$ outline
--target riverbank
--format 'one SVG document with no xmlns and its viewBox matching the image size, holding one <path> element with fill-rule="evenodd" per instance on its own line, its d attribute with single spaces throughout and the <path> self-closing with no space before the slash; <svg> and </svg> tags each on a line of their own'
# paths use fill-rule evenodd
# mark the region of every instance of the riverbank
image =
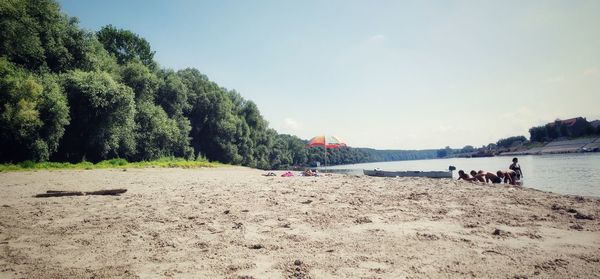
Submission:
<svg viewBox="0 0 600 279">
<path fill-rule="evenodd" d="M 491 187 L 458 181 L 417 178 L 379 178 L 333 174 L 321 177 L 264 177 L 261 171 L 236 167 L 204 169 L 147 169 L 14 172 L 0 173 L 0 278 L 40 277 L 69 278 L 114 277 L 137 278 L 153 277 L 256 278 L 456 277 L 533 278 L 591 278 L 600 273 L 600 198 L 567 196 L 507 186 Z M 128 188 L 123 196 L 82 196 L 39 199 L 31 196 L 50 190 L 71 190 L 90 191 L 111 188 Z"/>
<path fill-rule="evenodd" d="M 533 155 L 562 154 L 572 153 L 593 152 L 600 152 L 600 137 L 583 137 L 585 138 L 580 138 L 568 140 L 556 140 L 548 143 L 542 146 L 535 147 L 526 149 L 518 149 L 506 152 L 503 152 L 498 155 L 503 156 L 510 156 Z"/>
</svg>

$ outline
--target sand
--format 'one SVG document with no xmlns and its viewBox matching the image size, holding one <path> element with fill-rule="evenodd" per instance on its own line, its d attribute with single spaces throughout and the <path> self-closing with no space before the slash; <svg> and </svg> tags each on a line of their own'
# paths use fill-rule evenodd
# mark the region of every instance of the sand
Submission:
<svg viewBox="0 0 600 279">
<path fill-rule="evenodd" d="M 506 186 L 493 187 L 457 181 L 416 178 L 382 178 L 335 175 L 320 177 L 263 177 L 261 171 L 235 167 L 212 169 L 144 169 L 18 172 L 0 173 L 0 278 L 147 278 L 151 277 L 200 278 L 538 278 L 600 278 L 600 198 L 568 196 Z M 31 196 L 50 190 L 90 191 L 111 188 L 127 188 L 128 192 L 120 196 L 87 196 L 36 198 Z"/>
</svg>

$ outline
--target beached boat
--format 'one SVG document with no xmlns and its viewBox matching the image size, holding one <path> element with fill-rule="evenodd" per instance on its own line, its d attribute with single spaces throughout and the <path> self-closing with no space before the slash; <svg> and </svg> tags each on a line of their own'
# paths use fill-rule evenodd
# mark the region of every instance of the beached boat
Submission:
<svg viewBox="0 0 600 279">
<path fill-rule="evenodd" d="M 380 177 L 416 177 L 439 178 L 452 178 L 452 171 L 456 169 L 452 166 L 450 166 L 448 171 L 386 171 L 377 169 L 373 170 L 363 170 L 364 175 Z"/>
</svg>

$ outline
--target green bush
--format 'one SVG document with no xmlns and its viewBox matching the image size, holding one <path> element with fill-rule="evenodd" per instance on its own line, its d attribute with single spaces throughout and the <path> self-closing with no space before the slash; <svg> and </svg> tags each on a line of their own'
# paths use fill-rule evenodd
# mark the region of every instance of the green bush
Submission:
<svg viewBox="0 0 600 279">
<path fill-rule="evenodd" d="M 115 166 L 124 166 L 128 164 L 127 160 L 118 158 L 120 159 L 112 159 L 99 162 L 97 165 L 102 166 L 106 165 Z"/>
<path fill-rule="evenodd" d="M 21 168 L 28 169 L 34 168 L 36 165 L 36 163 L 30 160 L 26 160 L 28 161 L 21 162 L 19 165 Z"/>
</svg>

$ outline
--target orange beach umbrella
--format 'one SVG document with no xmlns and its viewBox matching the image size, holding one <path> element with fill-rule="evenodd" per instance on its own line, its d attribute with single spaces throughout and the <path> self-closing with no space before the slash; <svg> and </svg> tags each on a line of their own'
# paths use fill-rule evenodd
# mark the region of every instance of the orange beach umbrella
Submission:
<svg viewBox="0 0 600 279">
<path fill-rule="evenodd" d="M 327 136 L 321 135 L 323 136 L 317 136 L 312 138 L 307 145 L 308 147 L 322 146 L 326 148 L 333 148 L 346 147 L 347 145 L 341 141 L 341 140 L 334 136 Z"/>
</svg>

